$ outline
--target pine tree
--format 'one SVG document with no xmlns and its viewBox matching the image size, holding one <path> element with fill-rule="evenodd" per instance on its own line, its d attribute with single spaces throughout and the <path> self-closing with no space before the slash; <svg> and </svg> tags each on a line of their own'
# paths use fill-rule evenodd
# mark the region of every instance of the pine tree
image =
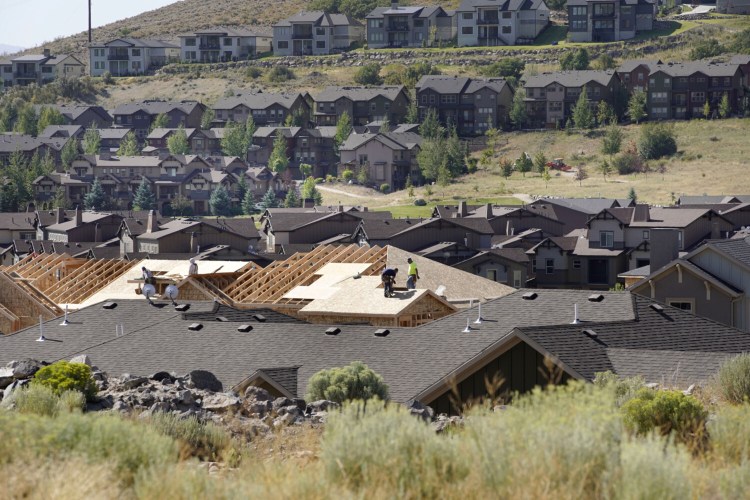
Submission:
<svg viewBox="0 0 750 500">
<path fill-rule="evenodd" d="M 273 187 L 269 187 L 268 191 L 266 193 L 260 203 L 263 210 L 276 207 L 276 195 Z"/>
<path fill-rule="evenodd" d="M 250 190 L 246 191 L 241 203 L 241 207 L 243 214 L 247 215 L 251 215 L 254 211 L 254 207 L 255 203 L 253 194 Z"/>
<path fill-rule="evenodd" d="M 231 199 L 225 186 L 220 185 L 217 189 L 213 190 L 209 200 L 209 204 L 212 215 L 219 216 L 231 216 Z"/>
<path fill-rule="evenodd" d="M 154 208 L 155 202 L 155 197 L 151 190 L 146 178 L 143 176 L 141 182 L 135 194 L 133 202 L 133 208 L 136 210 L 150 210 Z"/>
<path fill-rule="evenodd" d="M 515 169 L 522 173 L 524 178 L 526 173 L 531 171 L 533 167 L 533 162 L 529 155 L 524 151 L 516 162 Z"/>
<path fill-rule="evenodd" d="M 288 190 L 287 194 L 284 201 L 284 208 L 294 208 L 300 206 L 300 201 L 297 195 L 296 188 L 292 185 Z"/>
<path fill-rule="evenodd" d="M 526 104 L 524 100 L 524 93 L 520 88 L 515 92 L 509 115 L 510 120 L 516 129 L 521 129 L 527 124 Z"/>
<path fill-rule="evenodd" d="M 437 112 L 435 108 L 430 108 L 425 115 L 424 119 L 419 127 L 419 134 L 425 139 L 435 139 L 444 135 L 444 129 L 440 124 Z"/>
<path fill-rule="evenodd" d="M 55 196 L 53 200 L 53 207 L 57 208 L 68 209 L 68 202 L 66 196 L 65 189 L 60 185 L 55 192 Z"/>
<path fill-rule="evenodd" d="M 184 127 L 181 124 L 180 127 L 167 138 L 167 146 L 170 154 L 177 155 L 185 155 L 190 153 L 190 147 Z"/>
<path fill-rule="evenodd" d="M 120 146 L 117 152 L 118 156 L 137 156 L 139 152 L 138 142 L 135 135 L 131 129 L 124 137 L 120 142 Z"/>
<path fill-rule="evenodd" d="M 107 197 L 102 187 L 98 177 L 95 178 L 90 192 L 85 195 L 84 200 L 84 205 L 87 210 L 99 211 L 105 208 L 107 201 Z"/>
<path fill-rule="evenodd" d="M 445 155 L 447 160 L 446 165 L 448 169 L 451 179 L 457 177 L 466 172 L 466 160 L 465 149 L 458 136 L 455 126 L 453 126 L 449 135 L 445 143 Z"/>
<path fill-rule="evenodd" d="M 306 200 L 310 199 L 314 200 L 315 205 L 322 205 L 322 197 L 321 193 L 317 189 L 315 179 L 309 176 L 304 182 L 302 186 L 301 192 L 301 196 L 302 200 Z"/>
<path fill-rule="evenodd" d="M 605 159 L 600 163 L 599 168 L 599 170 L 602 174 L 605 181 L 606 182 L 607 175 L 611 174 L 612 168 L 612 167 L 610 163 Z"/>
<path fill-rule="evenodd" d="M 339 116 L 336 128 L 336 133 L 334 137 L 335 152 L 338 156 L 340 146 L 344 143 L 351 133 L 352 129 L 351 120 L 349 114 L 346 112 L 344 112 Z"/>
<path fill-rule="evenodd" d="M 61 125 L 65 123 L 65 120 L 62 114 L 57 109 L 50 107 L 45 106 L 41 108 L 37 124 L 37 128 L 39 132 L 43 132 L 46 127 L 53 125 Z"/>
<path fill-rule="evenodd" d="M 45 155 L 41 162 L 40 167 L 40 171 L 37 175 L 48 175 L 53 172 L 54 172 L 55 168 L 55 160 L 50 150 L 47 150 Z"/>
<path fill-rule="evenodd" d="M 211 108 L 207 108 L 204 112 L 201 119 L 201 129 L 205 130 L 209 130 L 213 121 L 215 117 L 215 111 Z"/>
<path fill-rule="evenodd" d="M 632 200 L 633 202 L 637 202 L 638 197 L 634 187 L 631 187 L 628 194 L 628 199 Z"/>
<path fill-rule="evenodd" d="M 85 154 L 90 155 L 95 155 L 99 154 L 100 150 L 101 139 L 97 128 L 95 124 L 92 124 L 92 126 L 86 130 L 83 138 L 82 145 Z"/>
<path fill-rule="evenodd" d="M 163 113 L 159 113 L 153 121 L 150 128 L 149 133 L 158 128 L 166 128 L 169 122 L 169 117 Z"/>
<path fill-rule="evenodd" d="M 277 129 L 273 145 L 273 150 L 269 158 L 268 164 L 272 171 L 276 173 L 283 173 L 287 168 L 289 163 L 289 159 L 287 155 L 287 140 L 282 131 L 282 129 Z"/>
<path fill-rule="evenodd" d="M 239 176 L 237 187 L 237 195 L 238 199 L 243 200 L 248 190 L 247 184 L 247 180 L 246 176 L 243 171 Z"/>
</svg>

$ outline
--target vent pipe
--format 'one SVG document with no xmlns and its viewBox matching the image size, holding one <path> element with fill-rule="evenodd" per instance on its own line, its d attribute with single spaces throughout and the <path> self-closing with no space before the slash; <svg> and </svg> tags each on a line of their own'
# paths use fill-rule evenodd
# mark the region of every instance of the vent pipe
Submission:
<svg viewBox="0 0 750 500">
<path fill-rule="evenodd" d="M 483 319 L 481 313 L 481 300 L 478 305 L 478 316 L 476 320 L 475 319 L 474 324 L 481 324 Z"/>
<path fill-rule="evenodd" d="M 60 326 L 67 326 L 69 325 L 68 318 L 68 304 L 65 305 L 64 319 L 60 324 Z"/>
<path fill-rule="evenodd" d="M 39 315 L 39 325 L 40 335 L 38 339 L 35 340 L 38 342 L 42 342 L 46 341 L 43 330 L 43 320 L 42 315 Z"/>
<path fill-rule="evenodd" d="M 578 313 L 578 305 L 576 304 L 574 304 L 574 320 L 570 323 L 573 324 L 580 324 L 580 321 Z"/>
<path fill-rule="evenodd" d="M 466 326 L 464 330 L 462 330 L 462 333 L 469 333 L 471 332 L 470 321 L 468 317 L 466 321 Z"/>
</svg>

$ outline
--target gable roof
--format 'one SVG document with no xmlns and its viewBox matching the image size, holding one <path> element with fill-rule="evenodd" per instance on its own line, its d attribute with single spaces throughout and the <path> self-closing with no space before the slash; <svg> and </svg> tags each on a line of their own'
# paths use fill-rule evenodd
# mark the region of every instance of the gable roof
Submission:
<svg viewBox="0 0 750 500">
<path fill-rule="evenodd" d="M 662 64 L 662 61 L 658 59 L 655 60 L 641 59 L 624 60 L 617 69 L 617 72 L 627 73 L 631 72 L 640 66 L 645 66 L 650 69 L 652 67 Z"/>
<path fill-rule="evenodd" d="M 128 103 L 117 106 L 112 113 L 114 115 L 131 115 L 139 111 L 151 115 L 166 114 L 174 110 L 178 110 L 186 114 L 191 114 L 197 108 L 203 106 L 199 101 L 172 101 L 150 100 L 145 100 L 140 102 Z"/>
<path fill-rule="evenodd" d="M 242 105 L 250 109 L 266 109 L 273 105 L 279 105 L 289 110 L 303 95 L 299 93 L 277 93 L 255 92 L 249 92 L 247 93 L 239 93 L 232 96 L 220 99 L 211 107 L 215 110 L 230 110 Z"/>
<path fill-rule="evenodd" d="M 581 70 L 579 71 L 565 71 L 542 73 L 537 75 L 529 76 L 526 81 L 524 87 L 529 88 L 533 88 L 546 87 L 553 83 L 557 83 L 565 87 L 581 87 L 590 83 L 594 82 L 607 87 L 612 80 L 617 74 L 612 70 Z"/>
<path fill-rule="evenodd" d="M 327 86 L 324 90 L 313 97 L 315 102 L 334 102 L 342 98 L 346 98 L 355 101 L 368 101 L 381 96 L 392 101 L 405 91 L 404 85 L 384 85 L 375 87 L 349 86 Z"/>
</svg>

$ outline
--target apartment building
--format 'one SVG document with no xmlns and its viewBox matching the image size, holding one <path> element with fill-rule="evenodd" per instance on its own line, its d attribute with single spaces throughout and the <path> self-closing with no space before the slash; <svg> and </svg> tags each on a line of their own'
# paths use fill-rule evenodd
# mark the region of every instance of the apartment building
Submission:
<svg viewBox="0 0 750 500">
<path fill-rule="evenodd" d="M 403 133 L 385 132 L 377 133 L 351 134 L 340 147 L 340 174 L 346 169 L 353 169 L 366 168 L 368 172 L 368 179 L 376 185 L 388 184 L 393 189 L 403 189 L 408 175 L 415 179 L 421 175 L 417 160 L 422 140 L 421 136 L 412 132 Z"/>
<path fill-rule="evenodd" d="M 65 54 L 52 55 L 49 49 L 44 49 L 42 54 L 32 54 L 0 59 L 0 79 L 4 87 L 21 86 L 32 84 L 42 85 L 50 82 L 58 78 L 84 76 L 85 65 L 74 56 Z"/>
<path fill-rule="evenodd" d="M 311 107 L 307 99 L 307 94 L 297 93 L 267 93 L 259 91 L 242 93 L 220 99 L 216 102 L 212 108 L 216 114 L 213 123 L 219 126 L 224 126 L 228 121 L 239 122 L 245 122 L 250 115 L 258 126 L 283 126 L 288 116 L 301 116 L 306 123 L 311 113 Z"/>
<path fill-rule="evenodd" d="M 202 117 L 206 107 L 198 101 L 175 101 L 145 100 L 145 101 L 129 103 L 120 105 L 112 112 L 115 127 L 133 128 L 137 138 L 141 141 L 145 139 L 149 132 L 152 124 L 156 117 L 163 114 L 167 117 L 166 128 L 177 128 L 181 126 L 188 128 L 200 128 Z"/>
<path fill-rule="evenodd" d="M 569 25 L 568 30 L 568 39 L 573 42 L 610 42 L 631 39 L 639 32 L 653 30 L 656 11 L 656 2 L 652 0 L 568 0 L 567 5 Z"/>
<path fill-rule="evenodd" d="M 266 53 L 271 51 L 272 34 L 270 30 L 259 27 L 246 28 L 242 27 L 213 27 L 179 35 L 180 45 L 180 57 L 183 62 L 199 62 L 203 63 L 245 60 L 262 53 Z"/>
<path fill-rule="evenodd" d="M 297 127 L 271 127 L 267 126 L 258 128 L 253 136 L 253 144 L 248 155 L 248 162 L 253 165 L 267 165 L 274 148 L 275 142 L 279 133 L 285 137 L 287 143 L 286 154 L 289 159 L 289 171 L 293 178 L 298 179 L 303 177 L 299 169 L 300 164 L 308 164 L 313 167 L 312 174 L 316 178 L 335 173 L 336 158 L 335 149 L 335 127 L 321 127 L 317 128 Z"/>
<path fill-rule="evenodd" d="M 456 35 L 455 22 L 455 17 L 439 6 L 400 6 L 398 2 L 393 2 L 390 7 L 377 7 L 366 16 L 366 23 L 367 43 L 369 48 L 402 47 L 416 47 L 433 46 L 438 42 L 452 40 Z"/>
<path fill-rule="evenodd" d="M 340 116 L 345 112 L 350 116 L 352 125 L 357 126 L 363 126 L 369 123 L 388 119 L 392 125 L 403 123 L 407 113 L 410 100 L 408 93 L 403 85 L 388 86 L 388 85 L 374 87 L 347 86 L 343 87 L 329 86 L 321 92 L 313 96 L 314 106 L 313 119 L 316 125 L 336 125 Z"/>
<path fill-rule="evenodd" d="M 550 12 L 544 0 L 463 0 L 455 13 L 457 29 L 457 40 L 458 46 L 484 46 L 513 45 L 533 42 L 540 33 L 550 24 Z"/>
<path fill-rule="evenodd" d="M 293 16 L 281 21 L 273 26 L 273 55 L 282 56 L 324 55 L 342 51 L 347 49 L 354 43 L 364 41 L 365 28 L 362 24 L 345 14 L 330 14 L 320 11 L 302 11 Z"/>
<path fill-rule="evenodd" d="M 89 47 L 89 71 L 91 76 L 100 76 L 108 71 L 112 76 L 124 76 L 144 73 L 169 63 L 180 61 L 180 47 L 176 44 L 167 41 L 129 38 L 121 38 L 102 43 L 92 43 Z"/>
</svg>

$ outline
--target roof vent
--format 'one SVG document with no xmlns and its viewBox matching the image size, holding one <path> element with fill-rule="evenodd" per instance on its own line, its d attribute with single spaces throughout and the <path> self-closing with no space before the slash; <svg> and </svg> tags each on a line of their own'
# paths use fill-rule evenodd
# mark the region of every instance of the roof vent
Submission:
<svg viewBox="0 0 750 500">
<path fill-rule="evenodd" d="M 588 301 L 593 302 L 600 302 L 604 300 L 604 298 L 603 294 L 592 294 L 588 296 Z"/>
<path fill-rule="evenodd" d="M 180 312 L 184 312 L 190 309 L 190 304 L 182 304 L 175 307 L 175 310 Z"/>
<path fill-rule="evenodd" d="M 117 303 L 115 302 L 107 302 L 102 305 L 102 308 L 110 310 L 115 308 L 116 306 L 117 308 Z"/>
<path fill-rule="evenodd" d="M 390 330 L 386 329 L 378 329 L 374 332 L 374 336 L 379 337 L 385 337 L 390 334 Z"/>
<path fill-rule="evenodd" d="M 327 329 L 325 331 L 326 336 L 327 335 L 337 335 L 341 332 L 340 328 L 335 327 L 332 327 Z"/>
<path fill-rule="evenodd" d="M 595 339 L 599 336 L 598 335 L 594 330 L 588 329 L 583 330 L 583 332 L 584 334 L 593 339 Z"/>
<path fill-rule="evenodd" d="M 229 321 L 226 317 L 222 316 L 217 316 L 215 319 L 220 322 L 227 322 Z"/>
<path fill-rule="evenodd" d="M 253 328 L 251 325 L 247 324 L 242 324 L 244 325 L 240 325 L 237 329 L 237 331 L 241 332 L 246 333 L 252 330 Z"/>
<path fill-rule="evenodd" d="M 200 331 L 203 327 L 204 326 L 200 323 L 193 323 L 188 326 L 188 328 L 189 330 L 194 331 Z"/>
<path fill-rule="evenodd" d="M 539 295 L 535 292 L 527 292 L 522 295 L 522 299 L 527 300 L 535 300 L 537 297 Z"/>
<path fill-rule="evenodd" d="M 660 305 L 655 303 L 651 303 L 653 304 L 650 304 L 650 308 L 659 313 L 662 313 L 664 309 L 663 306 Z"/>
<path fill-rule="evenodd" d="M 258 314 L 255 314 L 251 317 L 257 321 L 263 323 L 261 322 L 266 322 L 266 317 L 262 315 Z"/>
</svg>

